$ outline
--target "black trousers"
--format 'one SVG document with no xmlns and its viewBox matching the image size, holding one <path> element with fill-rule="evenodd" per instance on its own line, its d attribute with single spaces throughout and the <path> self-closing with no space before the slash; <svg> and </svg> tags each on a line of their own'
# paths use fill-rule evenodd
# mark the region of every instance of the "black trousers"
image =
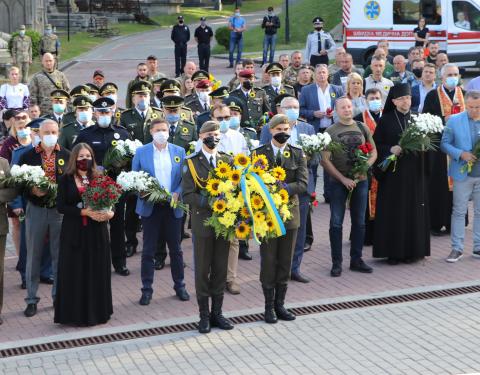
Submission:
<svg viewBox="0 0 480 375">
<path fill-rule="evenodd" d="M 210 48 L 210 45 L 206 43 L 201 43 L 197 45 L 199 46 L 198 47 L 199 65 L 201 70 L 209 71 Z"/>
<path fill-rule="evenodd" d="M 125 198 L 124 195 L 115 206 L 115 213 L 113 217 L 109 222 L 110 226 L 110 235 L 112 266 L 116 269 L 126 266 L 126 258 L 125 235 L 125 222 L 124 218 L 125 212 Z"/>
<path fill-rule="evenodd" d="M 313 68 L 314 67 L 318 64 L 324 64 L 328 65 L 329 63 L 328 53 L 327 55 L 323 55 L 319 56 L 313 55 L 310 57 L 310 64 Z"/>
<path fill-rule="evenodd" d="M 177 77 L 183 73 L 184 73 L 184 67 L 186 63 L 187 51 L 187 44 L 185 43 L 179 44 L 181 43 L 176 43 L 178 44 L 175 44 L 174 52 L 175 58 L 175 73 Z"/>
<path fill-rule="evenodd" d="M 126 196 L 125 203 L 125 230 L 126 242 L 128 245 L 132 245 L 136 247 L 138 245 L 137 232 L 140 222 L 139 218 L 135 211 L 136 210 L 137 196 L 134 194 L 130 194 Z"/>
</svg>

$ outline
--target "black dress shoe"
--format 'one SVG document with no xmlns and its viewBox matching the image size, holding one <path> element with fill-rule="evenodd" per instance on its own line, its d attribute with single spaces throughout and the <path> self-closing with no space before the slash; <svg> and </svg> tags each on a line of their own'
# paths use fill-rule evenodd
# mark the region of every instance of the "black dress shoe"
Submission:
<svg viewBox="0 0 480 375">
<path fill-rule="evenodd" d="M 37 312 L 37 304 L 35 303 L 30 303 L 32 304 L 28 304 L 24 312 L 24 315 L 27 317 L 33 317 Z"/>
<path fill-rule="evenodd" d="M 21 285 L 21 289 L 26 289 L 26 281 L 24 280 L 22 280 Z"/>
<path fill-rule="evenodd" d="M 137 246 L 128 244 L 127 246 L 126 244 L 126 256 L 128 257 L 132 257 L 136 252 L 136 247 Z"/>
<path fill-rule="evenodd" d="M 353 271 L 364 273 L 372 273 L 373 271 L 373 269 L 369 266 L 361 259 L 358 260 L 352 261 L 351 260 L 350 266 L 350 270 Z"/>
<path fill-rule="evenodd" d="M 143 306 L 149 305 L 152 297 L 150 294 L 145 294 L 147 293 L 143 294 L 142 295 L 139 301 L 139 304 Z"/>
<path fill-rule="evenodd" d="M 244 250 L 246 251 L 240 251 L 239 254 L 239 259 L 248 260 L 252 260 L 252 257 L 248 251 L 249 250 Z"/>
<path fill-rule="evenodd" d="M 311 248 L 312 244 L 306 243 L 304 246 L 304 252 L 307 252 L 311 250 Z"/>
<path fill-rule="evenodd" d="M 53 285 L 54 281 L 52 277 L 40 277 L 40 283 L 51 285 Z"/>
<path fill-rule="evenodd" d="M 181 288 L 176 291 L 176 296 L 182 301 L 187 301 L 191 298 L 190 297 L 188 293 L 185 288 Z"/>
<path fill-rule="evenodd" d="M 160 270 L 164 268 L 165 266 L 165 262 L 166 261 L 162 260 L 155 259 L 154 266 L 155 270 Z"/>
<path fill-rule="evenodd" d="M 115 273 L 116 273 L 122 276 L 127 276 L 131 273 L 130 272 L 126 266 L 121 266 L 123 267 L 117 268 L 115 269 Z"/>
<path fill-rule="evenodd" d="M 303 283 L 309 283 L 310 281 L 311 280 L 300 273 L 292 273 L 291 276 L 291 280 Z"/>
<path fill-rule="evenodd" d="M 183 232 L 182 235 L 182 239 L 187 239 L 191 238 L 191 235 L 187 232 Z"/>
<path fill-rule="evenodd" d="M 334 264 L 331 269 L 330 274 L 333 277 L 337 277 L 341 276 L 342 272 L 342 266 L 339 264 Z"/>
</svg>

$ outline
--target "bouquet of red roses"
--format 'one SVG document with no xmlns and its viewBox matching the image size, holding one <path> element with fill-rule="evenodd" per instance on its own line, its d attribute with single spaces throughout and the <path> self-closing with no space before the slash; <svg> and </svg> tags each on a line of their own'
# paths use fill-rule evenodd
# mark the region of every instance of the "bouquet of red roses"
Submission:
<svg viewBox="0 0 480 375">
<path fill-rule="evenodd" d="M 351 169 L 349 175 L 355 182 L 355 183 L 359 182 L 359 177 L 367 177 L 368 172 L 371 166 L 368 161 L 374 148 L 369 142 L 365 142 L 353 150 L 353 164 Z M 350 190 L 348 195 L 347 202 L 349 204 L 354 189 Z"/>
<path fill-rule="evenodd" d="M 87 186 L 85 191 L 82 195 L 82 199 L 85 207 L 97 211 L 111 210 L 121 197 L 122 191 L 121 187 L 114 180 L 107 176 L 100 175 L 94 177 Z"/>
</svg>

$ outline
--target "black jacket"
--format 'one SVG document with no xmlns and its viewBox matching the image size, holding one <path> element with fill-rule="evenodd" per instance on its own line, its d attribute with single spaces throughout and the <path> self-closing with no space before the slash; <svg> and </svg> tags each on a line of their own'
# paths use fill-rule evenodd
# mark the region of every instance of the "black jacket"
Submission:
<svg viewBox="0 0 480 375">
<path fill-rule="evenodd" d="M 280 21 L 278 17 L 279 16 L 274 15 L 272 16 L 264 16 L 261 27 L 265 29 L 265 34 L 268 35 L 273 35 L 277 33 L 277 29 L 280 28 Z M 271 26 L 266 26 L 266 22 L 271 22 L 274 24 Z"/>
<path fill-rule="evenodd" d="M 173 26 L 171 34 L 171 40 L 176 44 L 187 44 L 190 39 L 190 31 L 187 25 L 181 25 L 177 24 Z"/>
</svg>

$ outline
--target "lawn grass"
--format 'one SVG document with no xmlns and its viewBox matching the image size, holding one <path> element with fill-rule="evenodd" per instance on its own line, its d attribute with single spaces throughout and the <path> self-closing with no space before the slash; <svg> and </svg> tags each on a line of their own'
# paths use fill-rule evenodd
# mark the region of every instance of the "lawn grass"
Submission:
<svg viewBox="0 0 480 375">
<path fill-rule="evenodd" d="M 289 14 L 290 18 L 290 44 L 285 44 L 285 17 L 283 12 L 279 14 L 281 23 L 281 27 L 278 32 L 276 50 L 284 50 L 301 49 L 305 47 L 306 38 L 307 34 L 313 30 L 312 25 L 312 21 L 315 16 L 320 15 L 325 21 L 325 29 L 329 30 L 336 26 L 341 20 L 342 8 L 342 0 L 301 0 L 290 8 Z M 262 51 L 263 47 L 264 30 L 258 26 L 246 30 L 244 37 L 244 52 L 253 52 Z M 220 54 L 227 52 L 224 47 L 218 45 L 213 48 L 213 53 Z"/>
</svg>

